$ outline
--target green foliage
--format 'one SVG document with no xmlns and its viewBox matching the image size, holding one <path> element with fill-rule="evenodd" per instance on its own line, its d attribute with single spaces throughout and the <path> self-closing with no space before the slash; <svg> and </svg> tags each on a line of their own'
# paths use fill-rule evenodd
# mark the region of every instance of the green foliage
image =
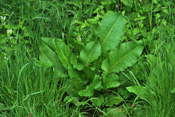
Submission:
<svg viewBox="0 0 175 117">
<path fill-rule="evenodd" d="M 58 67 L 59 70 L 62 70 L 62 66 L 60 61 L 62 58 L 59 59 L 59 54 L 57 57 L 56 52 L 55 40 L 53 39 L 49 40 L 48 38 L 42 38 L 42 40 L 39 50 L 40 48 L 40 53 L 41 51 L 39 58 L 40 56 L 41 61 L 39 61 L 43 64 L 47 64 L 47 66 L 53 65 L 57 67 Z M 62 57 L 64 57 L 63 55 Z"/>
<path fill-rule="evenodd" d="M 66 116 L 73 116 L 86 117 L 84 116 L 114 117 L 118 116 L 125 117 L 159 116 L 166 117 L 170 117 L 175 115 L 175 105 L 174 101 L 175 97 L 174 52 L 175 52 L 174 43 L 175 21 L 174 17 L 175 13 L 175 4 L 173 0 L 100 0 L 44 0 L 40 1 L 32 0 L 27 1 L 23 0 L 1 0 L 0 5 L 0 86 L 0 116 Z"/>
<path fill-rule="evenodd" d="M 107 97 L 106 95 L 105 101 L 105 105 L 111 107 L 114 105 L 118 105 L 124 100 L 120 97 L 115 95 L 108 95 Z"/>
<path fill-rule="evenodd" d="M 121 40 L 121 36 L 123 35 L 124 31 L 124 21 L 122 15 L 114 12 L 107 12 L 109 13 L 105 14 L 104 18 L 100 24 L 97 30 L 96 29 L 96 34 L 99 38 L 100 36 L 100 43 L 102 47 L 102 52 L 106 52 L 111 50 L 115 48 Z M 117 32 L 117 36 L 116 34 Z"/>
<path fill-rule="evenodd" d="M 101 46 L 99 42 L 92 41 L 90 42 L 85 46 L 83 50 L 81 50 L 80 55 L 80 59 L 83 64 L 83 66 L 87 67 L 88 65 L 89 67 L 89 64 L 98 58 L 101 54 Z"/>
<path fill-rule="evenodd" d="M 26 45 L 26 48 L 29 53 L 33 51 L 32 50 L 30 47 L 29 42 L 26 38 L 30 37 L 29 36 L 23 21 L 18 21 L 18 23 L 16 24 L 11 23 L 9 20 L 10 15 L 4 11 L 2 12 L 0 12 L 0 43 L 0 57 L 1 61 L 0 64 L 1 64 L 3 68 L 3 64 L 6 63 L 7 63 L 8 59 L 9 59 L 16 54 L 15 51 L 14 51 L 16 47 L 21 45 L 22 44 Z"/>
<path fill-rule="evenodd" d="M 55 43 L 55 45 L 54 45 L 56 49 L 57 54 L 63 66 L 67 68 L 68 67 L 69 59 L 68 59 L 70 55 L 70 50 L 69 49 L 62 40 L 56 40 Z"/>
<path fill-rule="evenodd" d="M 45 55 L 49 59 L 45 59 L 40 55 L 40 61 L 48 61 L 48 63 L 52 62 L 54 66 L 55 65 L 60 65 L 59 59 L 62 63 L 62 66 L 67 70 L 70 77 L 66 82 L 67 90 L 66 90 L 69 96 L 65 98 L 65 101 L 71 102 L 76 105 L 80 105 L 91 101 L 94 106 L 100 106 L 105 105 L 111 107 L 114 105 L 118 105 L 124 100 L 120 97 L 113 93 L 108 94 L 108 90 L 112 88 L 119 87 L 123 82 L 116 73 L 123 71 L 127 68 L 132 66 L 136 62 L 138 57 L 141 55 L 143 48 L 141 41 L 132 42 L 128 42 L 120 44 L 121 40 L 121 36 L 123 35 L 124 31 L 124 19 L 120 13 L 107 12 L 104 17 L 96 31 L 96 37 L 100 37 L 98 42 L 98 39 L 87 42 L 87 45 L 86 42 L 84 47 L 83 44 L 81 50 L 78 49 L 74 52 L 70 52 L 69 47 L 62 40 L 56 39 L 43 38 L 40 47 L 41 55 L 46 54 Z M 75 43 L 77 44 L 80 43 L 73 40 L 68 43 L 71 44 L 72 42 L 72 46 L 76 50 Z M 73 55 L 74 57 L 73 63 L 70 61 Z M 56 56 L 55 50 L 58 54 Z M 57 50 L 54 49 L 56 46 Z M 69 53 L 71 53 L 71 57 Z M 68 68 L 66 67 L 68 64 Z"/>
<path fill-rule="evenodd" d="M 127 6 L 132 7 L 133 1 L 134 0 L 121 0 L 122 3 Z"/>
<path fill-rule="evenodd" d="M 105 108 L 104 111 L 106 112 L 106 116 L 103 117 L 116 117 L 117 116 L 122 117 L 126 117 L 126 113 L 125 115 L 123 111 L 122 113 L 122 110 L 118 108 Z"/>
<path fill-rule="evenodd" d="M 117 72 L 124 71 L 125 68 L 126 70 L 126 68 L 131 66 L 137 61 L 137 57 L 140 56 L 143 49 L 143 46 L 139 44 L 141 43 L 139 42 L 135 43 L 133 42 L 129 42 L 121 44 L 119 48 L 117 48 L 109 53 L 108 57 L 107 58 L 102 64 L 102 68 L 104 71 L 111 72 Z"/>
<path fill-rule="evenodd" d="M 117 74 L 111 73 L 113 74 L 105 74 L 104 72 L 103 79 L 103 83 L 104 87 L 108 89 L 108 88 L 112 88 L 120 86 L 120 85 L 122 82 Z"/>
<path fill-rule="evenodd" d="M 95 106 L 101 106 L 104 102 L 104 96 L 99 94 L 97 97 L 91 97 L 90 100 L 93 104 Z"/>
<path fill-rule="evenodd" d="M 171 90 L 171 93 L 175 93 L 175 88 Z"/>
<path fill-rule="evenodd" d="M 93 80 L 91 84 L 88 86 L 87 86 L 85 90 L 81 90 L 78 92 L 80 96 L 90 97 L 94 95 L 94 90 L 100 87 L 102 83 L 100 76 L 96 75 Z"/>
<path fill-rule="evenodd" d="M 153 96 L 156 94 L 154 92 L 150 90 L 146 87 L 142 86 L 129 86 L 131 87 L 126 87 L 126 89 L 130 92 L 135 94 L 146 101 L 148 101 L 146 100 L 150 97 L 148 96 Z"/>
</svg>

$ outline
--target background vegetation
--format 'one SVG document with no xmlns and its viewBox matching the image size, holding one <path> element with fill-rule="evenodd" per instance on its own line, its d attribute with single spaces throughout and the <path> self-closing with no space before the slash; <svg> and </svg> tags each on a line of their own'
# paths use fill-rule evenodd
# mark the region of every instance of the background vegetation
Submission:
<svg viewBox="0 0 175 117">
<path fill-rule="evenodd" d="M 24 116 L 28 117 L 32 116 L 67 117 L 80 117 L 89 116 L 114 117 L 118 116 L 125 117 L 141 116 L 150 117 L 173 117 L 175 114 L 175 73 L 175 65 L 174 61 L 175 57 L 175 18 L 175 2 L 172 0 L 131 0 L 129 1 L 123 0 L 48 0 L 0 0 L 0 116 L 5 117 L 19 116 L 20 117 Z M 115 78 L 119 75 L 120 85 L 113 88 L 111 85 L 104 85 L 109 88 L 98 90 L 94 88 L 95 96 L 87 94 L 88 90 L 78 91 L 82 95 L 75 96 L 69 93 L 70 80 L 73 78 L 69 71 L 71 67 L 67 67 L 67 69 L 60 72 L 60 68 L 53 63 L 48 61 L 42 61 L 41 54 L 49 51 L 43 51 L 43 40 L 50 42 L 53 40 L 59 40 L 59 45 L 64 45 L 63 48 L 67 48 L 77 56 L 81 61 L 81 50 L 87 51 L 87 44 L 96 40 L 100 40 L 99 27 L 105 19 L 107 14 L 111 11 L 122 14 L 123 20 L 125 24 L 119 45 L 128 43 L 141 41 L 143 49 L 133 65 L 114 74 Z M 106 75 L 101 72 L 105 70 L 99 66 L 96 74 L 102 77 L 112 77 L 112 75 Z M 80 71 L 80 77 L 84 75 L 81 73 L 94 74 L 93 70 L 89 71 L 82 70 L 81 68 L 77 67 Z M 84 88 L 93 86 L 93 79 L 99 79 L 96 77 L 88 81 Z M 104 52 L 98 60 L 101 61 L 109 54 Z M 56 56 L 60 59 L 59 54 L 61 53 L 55 51 Z M 110 95 L 108 98 L 102 99 L 104 95 Z M 80 81 L 72 80 L 76 84 L 77 83 Z M 95 62 L 90 65 L 95 65 Z M 106 82 L 110 81 L 107 78 Z"/>
</svg>

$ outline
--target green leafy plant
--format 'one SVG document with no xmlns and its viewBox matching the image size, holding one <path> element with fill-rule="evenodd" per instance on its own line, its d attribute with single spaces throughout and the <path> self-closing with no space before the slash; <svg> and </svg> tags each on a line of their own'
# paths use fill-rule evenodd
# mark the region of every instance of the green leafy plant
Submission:
<svg viewBox="0 0 175 117">
<path fill-rule="evenodd" d="M 1 37 L 0 42 L 0 58 L 2 61 L 0 62 L 2 65 L 7 62 L 10 57 L 15 54 L 14 51 L 15 53 L 15 48 L 21 41 L 21 44 L 25 44 L 25 45 L 29 44 L 29 41 L 26 39 L 24 39 L 29 37 L 29 36 L 26 30 L 26 27 L 23 26 L 24 21 L 19 21 L 19 24 L 15 24 L 15 25 L 10 22 L 8 16 L 9 18 L 9 14 L 7 14 L 7 13 L 3 11 L 4 12 L 0 12 L 0 39 Z M 26 48 L 29 52 L 32 51 L 29 47 L 30 46 L 26 46 Z"/>
<path fill-rule="evenodd" d="M 132 66 L 133 64 L 137 62 L 137 58 L 141 55 L 143 48 L 141 41 L 125 42 L 121 43 L 122 36 L 124 32 L 124 28 L 125 24 L 124 19 L 121 14 L 109 11 L 105 14 L 103 19 L 96 30 L 96 38 L 91 41 L 87 42 L 88 43 L 81 44 L 75 39 L 70 38 L 69 42 L 70 43 L 66 44 L 60 39 L 47 38 L 43 38 L 40 47 L 40 60 L 38 65 L 47 66 L 47 67 L 54 66 L 58 68 L 57 70 L 64 74 L 65 74 L 65 78 L 68 71 L 69 78 L 66 79 L 66 91 L 68 95 L 65 97 L 64 101 L 73 103 L 78 106 L 86 104 L 90 102 L 95 106 L 103 106 L 112 107 L 113 105 L 117 105 L 121 103 L 124 99 L 115 93 L 109 91 L 114 88 L 120 87 L 124 81 L 119 77 L 119 73 L 126 70 L 127 68 Z"/>
<path fill-rule="evenodd" d="M 132 7 L 133 0 L 121 0 L 122 3 L 127 6 Z"/>
<path fill-rule="evenodd" d="M 155 116 L 170 117 L 175 115 L 175 105 L 174 101 L 175 95 L 174 53 L 175 51 L 174 44 L 175 21 L 174 17 L 175 13 L 175 4 L 174 0 L 85 0 L 44 0 L 40 1 L 32 0 L 1 0 L 0 5 L 0 86 L 0 116 L 55 116 L 59 116 L 100 117 L 150 117 Z M 118 13 L 114 13 L 115 16 L 107 11 L 119 11 L 124 16 L 125 28 L 123 34 L 123 20 Z M 136 50 L 144 47 L 142 54 L 138 59 L 139 54 L 136 54 Z M 117 21 L 113 25 L 112 29 L 110 25 L 112 21 Z M 116 20 L 119 16 L 122 20 Z M 37 60 L 35 66 L 33 60 Z M 40 38 L 42 37 L 53 37 L 51 38 Z M 133 49 L 137 45 L 138 49 Z"/>
</svg>

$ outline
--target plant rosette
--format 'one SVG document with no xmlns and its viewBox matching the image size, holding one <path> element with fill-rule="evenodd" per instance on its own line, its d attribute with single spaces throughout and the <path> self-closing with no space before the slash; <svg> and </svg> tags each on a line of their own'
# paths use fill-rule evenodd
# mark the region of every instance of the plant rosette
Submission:
<svg viewBox="0 0 175 117">
<path fill-rule="evenodd" d="M 121 86 L 125 81 L 119 77 L 121 72 L 122 72 L 136 63 L 138 58 L 141 54 L 144 47 L 143 46 L 141 41 L 135 41 L 125 42 L 121 43 L 122 37 L 124 33 L 125 22 L 123 17 L 121 13 L 117 13 L 110 11 L 104 15 L 104 17 L 95 31 L 96 40 L 91 40 L 83 45 L 71 38 L 67 45 L 63 40 L 59 39 L 43 38 L 41 40 L 39 61 L 36 62 L 37 65 L 41 67 L 48 67 L 55 66 L 60 73 L 65 74 L 64 76 L 67 77 L 67 72 L 70 78 L 66 78 L 66 91 L 68 95 L 64 100 L 65 102 L 69 103 L 69 102 L 73 103 L 78 106 L 86 104 L 90 102 L 95 106 L 104 106 L 111 107 L 115 105 L 118 105 L 125 100 L 120 96 L 116 94 L 115 89 Z M 123 94 L 126 99 L 127 95 Z"/>
</svg>

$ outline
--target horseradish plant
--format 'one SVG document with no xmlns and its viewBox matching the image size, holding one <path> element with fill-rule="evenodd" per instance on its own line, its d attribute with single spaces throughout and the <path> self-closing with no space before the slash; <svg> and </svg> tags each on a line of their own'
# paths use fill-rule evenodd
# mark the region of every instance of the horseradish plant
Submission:
<svg viewBox="0 0 175 117">
<path fill-rule="evenodd" d="M 132 66 L 136 62 L 138 57 L 141 55 L 143 48 L 141 41 L 125 42 L 121 43 L 121 38 L 124 33 L 124 25 L 125 27 L 124 19 L 120 13 L 110 12 L 105 13 L 104 19 L 101 22 L 96 30 L 96 38 L 87 43 L 82 43 L 74 39 L 69 38 L 66 43 L 62 39 L 43 38 L 40 47 L 40 60 L 38 65 L 50 67 L 51 66 L 55 66 L 56 70 L 63 74 L 66 78 L 66 91 L 68 95 L 64 100 L 64 101 L 73 103 L 78 106 L 83 105 L 90 102 L 95 106 L 102 106 L 100 105 L 110 106 L 117 105 L 123 101 L 123 99 L 117 95 L 113 93 L 109 93 L 108 89 L 119 87 L 123 83 L 118 74 L 123 71 L 127 68 Z"/>
</svg>

